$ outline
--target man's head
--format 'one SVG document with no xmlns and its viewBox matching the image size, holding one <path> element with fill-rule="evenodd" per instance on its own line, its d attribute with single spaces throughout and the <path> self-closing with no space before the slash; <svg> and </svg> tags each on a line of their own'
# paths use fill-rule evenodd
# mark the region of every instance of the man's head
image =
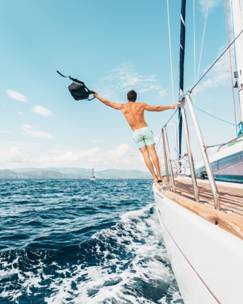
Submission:
<svg viewBox="0 0 243 304">
<path fill-rule="evenodd" d="M 133 102 L 135 102 L 137 98 L 137 94 L 134 90 L 130 90 L 127 94 L 127 97 L 128 101 Z"/>
</svg>

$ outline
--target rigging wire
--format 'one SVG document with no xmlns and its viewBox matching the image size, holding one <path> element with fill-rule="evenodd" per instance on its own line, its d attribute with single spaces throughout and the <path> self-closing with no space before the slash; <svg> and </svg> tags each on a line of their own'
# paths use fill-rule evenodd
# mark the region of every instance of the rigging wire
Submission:
<svg viewBox="0 0 243 304">
<path fill-rule="evenodd" d="M 202 36 L 198 66 L 196 68 L 196 4 L 195 0 L 193 0 L 193 61 L 194 65 L 193 69 L 194 75 L 194 79 L 195 83 L 190 90 L 188 90 L 186 94 L 191 94 L 198 85 L 207 75 L 218 62 L 225 54 L 229 49 L 230 61 L 231 75 L 232 85 L 233 83 L 233 76 L 231 48 L 232 46 L 242 34 L 243 30 L 232 40 L 231 41 L 229 35 L 229 43 L 221 53 L 207 69 L 200 75 L 201 66 L 202 62 L 203 54 L 205 47 L 206 32 L 207 32 L 209 13 L 209 7 L 207 7 L 205 15 L 204 26 Z M 173 62 L 172 57 L 171 29 L 170 18 L 169 0 L 167 0 L 167 15 L 168 29 L 169 45 L 171 72 L 171 87 L 174 101 L 174 77 L 172 62 Z M 233 94 L 234 110 L 234 123 L 222 118 L 207 111 L 195 105 L 196 109 L 206 115 L 214 119 L 237 128 L 236 106 L 235 101 L 235 97 Z M 177 108 L 172 114 L 162 128 L 166 128 L 171 121 L 174 117 L 177 112 L 181 113 L 180 112 L 180 108 Z M 181 14 L 181 23 L 185 26 L 185 21 Z M 226 143 L 211 146 L 207 146 L 207 148 L 219 146 L 223 145 Z M 180 47 L 180 51 L 185 50 L 181 42 Z M 183 76 L 180 80 L 180 84 L 184 82 Z M 180 90 L 181 97 L 184 96 L 183 92 L 184 91 Z M 184 157 L 179 153 L 180 160 Z M 160 137 L 157 144 L 161 141 L 161 135 Z M 228 30 L 230 31 L 228 22 Z M 198 79 L 196 82 L 196 76 Z M 181 74 L 182 69 L 180 69 Z"/>
<path fill-rule="evenodd" d="M 207 5 L 205 18 L 204 22 L 204 26 L 203 31 L 201 43 L 200 50 L 199 60 L 197 73 L 197 77 L 199 77 L 200 73 L 202 59 L 204 50 L 205 42 L 206 33 L 208 21 L 209 9 L 209 5 Z"/>
<path fill-rule="evenodd" d="M 172 114 L 167 121 L 162 127 L 162 129 L 166 127 L 167 127 L 167 126 L 172 119 L 173 119 L 175 115 L 178 111 L 178 107 Z"/>
<path fill-rule="evenodd" d="M 196 21 L 195 17 L 196 13 L 195 10 L 196 12 L 196 7 L 195 0 L 193 0 L 193 54 L 194 70 L 194 81 L 196 81 Z"/>
<path fill-rule="evenodd" d="M 173 63 L 172 52 L 172 48 L 171 31 L 170 13 L 169 2 L 169 0 L 167 0 L 167 21 L 168 31 L 169 49 L 170 66 L 171 86 L 173 102 L 175 102 L 175 95 L 174 80 Z"/>
<path fill-rule="evenodd" d="M 234 117 L 236 136 L 238 131 L 237 124 L 237 119 L 236 106 L 236 102 L 234 88 L 234 83 L 232 61 L 232 53 L 230 48 L 229 51 L 229 61 L 230 69 L 231 83 L 232 95 L 233 107 Z M 228 2 L 229 1 L 225 0 L 225 13 L 226 25 L 228 33 L 228 42 L 230 42 L 231 35 L 230 26 L 230 17 L 228 11 Z"/>
<path fill-rule="evenodd" d="M 230 145 L 228 144 L 233 143 L 237 141 L 241 141 L 243 140 L 238 140 L 239 138 L 237 137 L 235 138 L 234 138 L 228 141 L 221 143 L 212 145 L 208 145 L 207 144 L 206 149 L 216 148 L 214 147 L 219 147 L 218 150 L 222 147 L 226 145 Z"/>
<path fill-rule="evenodd" d="M 243 30 L 241 30 L 238 35 L 234 38 L 222 52 L 208 68 L 201 76 L 198 80 L 188 91 L 191 94 L 193 91 L 198 85 L 212 69 L 224 55 L 235 42 L 241 35 L 243 32 Z"/>
<path fill-rule="evenodd" d="M 226 124 L 236 127 L 234 126 L 237 126 L 237 124 L 231 122 L 224 119 L 209 112 L 195 105 L 194 105 L 197 110 L 216 120 L 223 122 Z"/>
<path fill-rule="evenodd" d="M 173 137 L 175 141 L 174 150 L 177 156 L 178 154 L 178 130 L 177 121 L 175 122 L 170 122 L 170 126 L 172 127 L 172 139 Z"/>
<path fill-rule="evenodd" d="M 170 67 L 170 72 L 171 84 L 171 88 L 173 101 L 175 104 L 176 100 L 175 94 L 174 79 L 174 73 L 173 64 L 172 47 L 171 30 L 171 24 L 169 0 L 167 0 L 167 4 L 166 2 L 167 8 L 167 17 L 168 35 L 169 49 Z M 176 139 L 178 138 L 177 129 L 175 135 Z M 176 145 L 176 146 L 178 150 L 178 142 Z"/>
</svg>

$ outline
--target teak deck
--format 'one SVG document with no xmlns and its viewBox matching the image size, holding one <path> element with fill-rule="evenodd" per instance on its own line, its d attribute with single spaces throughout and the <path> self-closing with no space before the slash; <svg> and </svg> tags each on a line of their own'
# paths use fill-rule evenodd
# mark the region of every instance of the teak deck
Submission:
<svg viewBox="0 0 243 304">
<path fill-rule="evenodd" d="M 195 201 L 193 189 L 190 178 L 179 178 L 175 180 L 176 186 L 176 192 L 165 191 L 165 195 L 169 198 L 186 208 L 206 219 L 211 222 L 218 225 L 226 230 L 243 239 L 243 188 L 239 183 L 239 185 L 223 183 L 217 183 L 219 193 L 220 205 L 220 210 L 218 211 L 213 208 L 214 204 L 212 195 L 209 183 L 205 180 L 198 180 L 199 194 L 199 203 Z"/>
</svg>

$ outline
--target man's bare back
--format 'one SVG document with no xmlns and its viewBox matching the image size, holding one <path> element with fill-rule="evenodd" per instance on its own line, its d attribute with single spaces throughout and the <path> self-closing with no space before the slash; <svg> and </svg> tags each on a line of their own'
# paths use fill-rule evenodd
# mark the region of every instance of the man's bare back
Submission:
<svg viewBox="0 0 243 304">
<path fill-rule="evenodd" d="M 128 92 L 128 103 L 116 103 L 102 97 L 95 93 L 95 97 L 103 103 L 108 106 L 114 109 L 119 110 L 122 112 L 129 125 L 133 131 L 133 138 L 144 158 L 145 163 L 154 180 L 155 183 L 159 183 L 162 182 L 162 177 L 161 177 L 159 161 L 155 147 L 155 143 L 153 134 L 151 130 L 149 129 L 144 117 L 144 110 L 149 111 L 160 112 L 166 110 L 172 109 L 176 109 L 176 105 L 162 105 L 154 106 L 146 104 L 147 103 L 136 102 L 137 94 L 134 90 Z"/>
<path fill-rule="evenodd" d="M 177 107 L 174 105 L 170 105 L 166 106 L 162 105 L 156 106 L 149 105 L 145 103 L 139 102 L 135 102 L 129 101 L 125 104 L 112 102 L 106 99 L 101 97 L 97 94 L 96 93 L 96 98 L 100 100 L 100 101 L 108 106 L 121 111 L 125 117 L 128 123 L 132 130 L 136 130 L 148 126 L 145 120 L 144 116 L 144 112 L 145 110 L 150 111 L 159 112 L 170 109 L 174 109 Z"/>
<path fill-rule="evenodd" d="M 147 123 L 145 121 L 144 115 L 145 105 L 144 103 L 136 102 L 137 103 L 131 102 L 127 102 L 129 103 L 123 104 L 121 111 L 125 117 L 128 123 L 132 130 L 141 129 L 139 128 L 147 127 Z"/>
</svg>

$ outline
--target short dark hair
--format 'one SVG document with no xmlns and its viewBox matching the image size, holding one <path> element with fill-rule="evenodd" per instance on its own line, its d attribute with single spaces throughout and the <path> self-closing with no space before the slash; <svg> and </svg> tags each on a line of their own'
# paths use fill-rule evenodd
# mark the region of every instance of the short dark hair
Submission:
<svg viewBox="0 0 243 304">
<path fill-rule="evenodd" d="M 135 102 L 137 98 L 137 94 L 136 91 L 132 90 L 130 90 L 127 94 L 127 99 L 130 101 Z"/>
</svg>

